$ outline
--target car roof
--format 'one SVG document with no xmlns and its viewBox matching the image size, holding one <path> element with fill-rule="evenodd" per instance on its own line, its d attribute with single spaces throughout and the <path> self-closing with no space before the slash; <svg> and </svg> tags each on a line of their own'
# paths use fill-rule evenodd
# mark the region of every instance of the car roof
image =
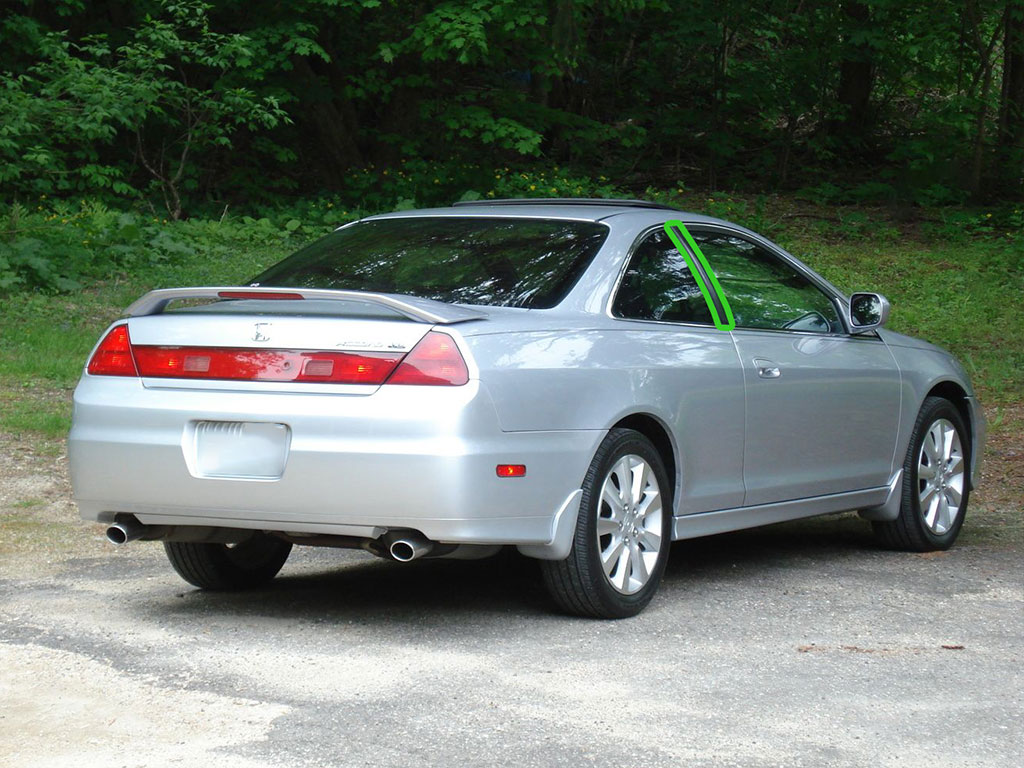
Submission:
<svg viewBox="0 0 1024 768">
<path fill-rule="evenodd" d="M 661 220 L 678 219 L 696 223 L 713 223 L 737 226 L 723 220 L 648 201 L 624 199 L 548 198 L 533 198 L 529 199 L 504 199 L 480 201 L 462 201 L 454 203 L 451 207 L 398 211 L 366 217 L 367 221 L 395 218 L 443 216 L 537 218 L 569 219 L 596 222 L 632 214 L 648 219 L 656 218 Z"/>
</svg>

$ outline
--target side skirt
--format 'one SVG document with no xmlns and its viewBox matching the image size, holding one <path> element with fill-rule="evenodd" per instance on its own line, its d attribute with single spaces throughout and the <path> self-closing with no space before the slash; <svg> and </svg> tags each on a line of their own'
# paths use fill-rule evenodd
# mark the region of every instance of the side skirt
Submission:
<svg viewBox="0 0 1024 768">
<path fill-rule="evenodd" d="M 673 540 L 694 538 L 816 516 L 880 506 L 886 502 L 890 494 L 890 486 L 881 487 L 748 507 L 742 507 L 674 517 Z"/>
</svg>

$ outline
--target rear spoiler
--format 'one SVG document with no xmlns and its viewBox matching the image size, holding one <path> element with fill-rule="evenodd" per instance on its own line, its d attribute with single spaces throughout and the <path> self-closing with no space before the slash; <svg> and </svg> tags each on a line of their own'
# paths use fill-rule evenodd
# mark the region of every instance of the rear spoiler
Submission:
<svg viewBox="0 0 1024 768">
<path fill-rule="evenodd" d="M 132 303 L 123 313 L 126 317 L 134 317 L 161 314 L 170 302 L 177 300 L 202 299 L 306 300 L 346 301 L 377 305 L 391 309 L 414 321 L 435 324 L 450 324 L 485 318 L 485 313 L 475 310 L 434 300 L 402 295 L 374 293 L 357 291 L 293 288 L 255 287 L 192 287 L 154 290 Z"/>
</svg>

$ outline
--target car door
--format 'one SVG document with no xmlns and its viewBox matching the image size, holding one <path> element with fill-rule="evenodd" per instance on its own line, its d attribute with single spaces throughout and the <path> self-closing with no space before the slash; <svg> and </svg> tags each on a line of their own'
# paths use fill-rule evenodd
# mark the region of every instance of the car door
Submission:
<svg viewBox="0 0 1024 768">
<path fill-rule="evenodd" d="M 899 420 L 900 374 L 891 352 L 877 335 L 850 336 L 838 312 L 836 297 L 786 257 L 765 245 L 729 229 L 692 227 L 691 232 L 715 274 L 731 306 L 737 327 L 732 332 L 743 367 L 746 396 L 744 463 L 745 507 L 882 486 L 890 481 Z"/>
<path fill-rule="evenodd" d="M 739 506 L 743 503 L 744 382 L 742 370 L 731 335 L 714 327 L 707 305 L 682 256 L 660 226 L 642 236 L 632 252 L 611 307 L 612 316 L 623 320 L 620 336 L 623 342 L 615 358 L 637 372 L 635 386 L 637 402 L 663 416 L 670 428 L 678 449 L 680 485 L 678 514 L 689 514 Z"/>
</svg>

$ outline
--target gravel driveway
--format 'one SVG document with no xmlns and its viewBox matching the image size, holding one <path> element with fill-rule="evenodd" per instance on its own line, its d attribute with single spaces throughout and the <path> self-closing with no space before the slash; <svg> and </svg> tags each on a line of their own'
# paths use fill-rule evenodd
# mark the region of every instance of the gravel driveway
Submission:
<svg viewBox="0 0 1024 768">
<path fill-rule="evenodd" d="M 603 623 L 552 614 L 531 561 L 510 557 L 478 562 L 421 561 L 402 566 L 353 552 L 297 548 L 271 589 L 235 595 L 202 593 L 177 580 L 158 544 L 138 543 L 114 550 L 95 527 L 78 524 L 59 459 L 33 455 L 33 447 L 7 439 L 0 454 L 0 766 L 491 766 L 953 766 L 1024 765 L 1021 674 L 1024 597 L 1018 503 L 979 497 L 958 547 L 947 553 L 916 555 L 878 551 L 866 523 L 848 515 L 675 544 L 662 590 L 650 608 L 636 619 Z"/>
</svg>

